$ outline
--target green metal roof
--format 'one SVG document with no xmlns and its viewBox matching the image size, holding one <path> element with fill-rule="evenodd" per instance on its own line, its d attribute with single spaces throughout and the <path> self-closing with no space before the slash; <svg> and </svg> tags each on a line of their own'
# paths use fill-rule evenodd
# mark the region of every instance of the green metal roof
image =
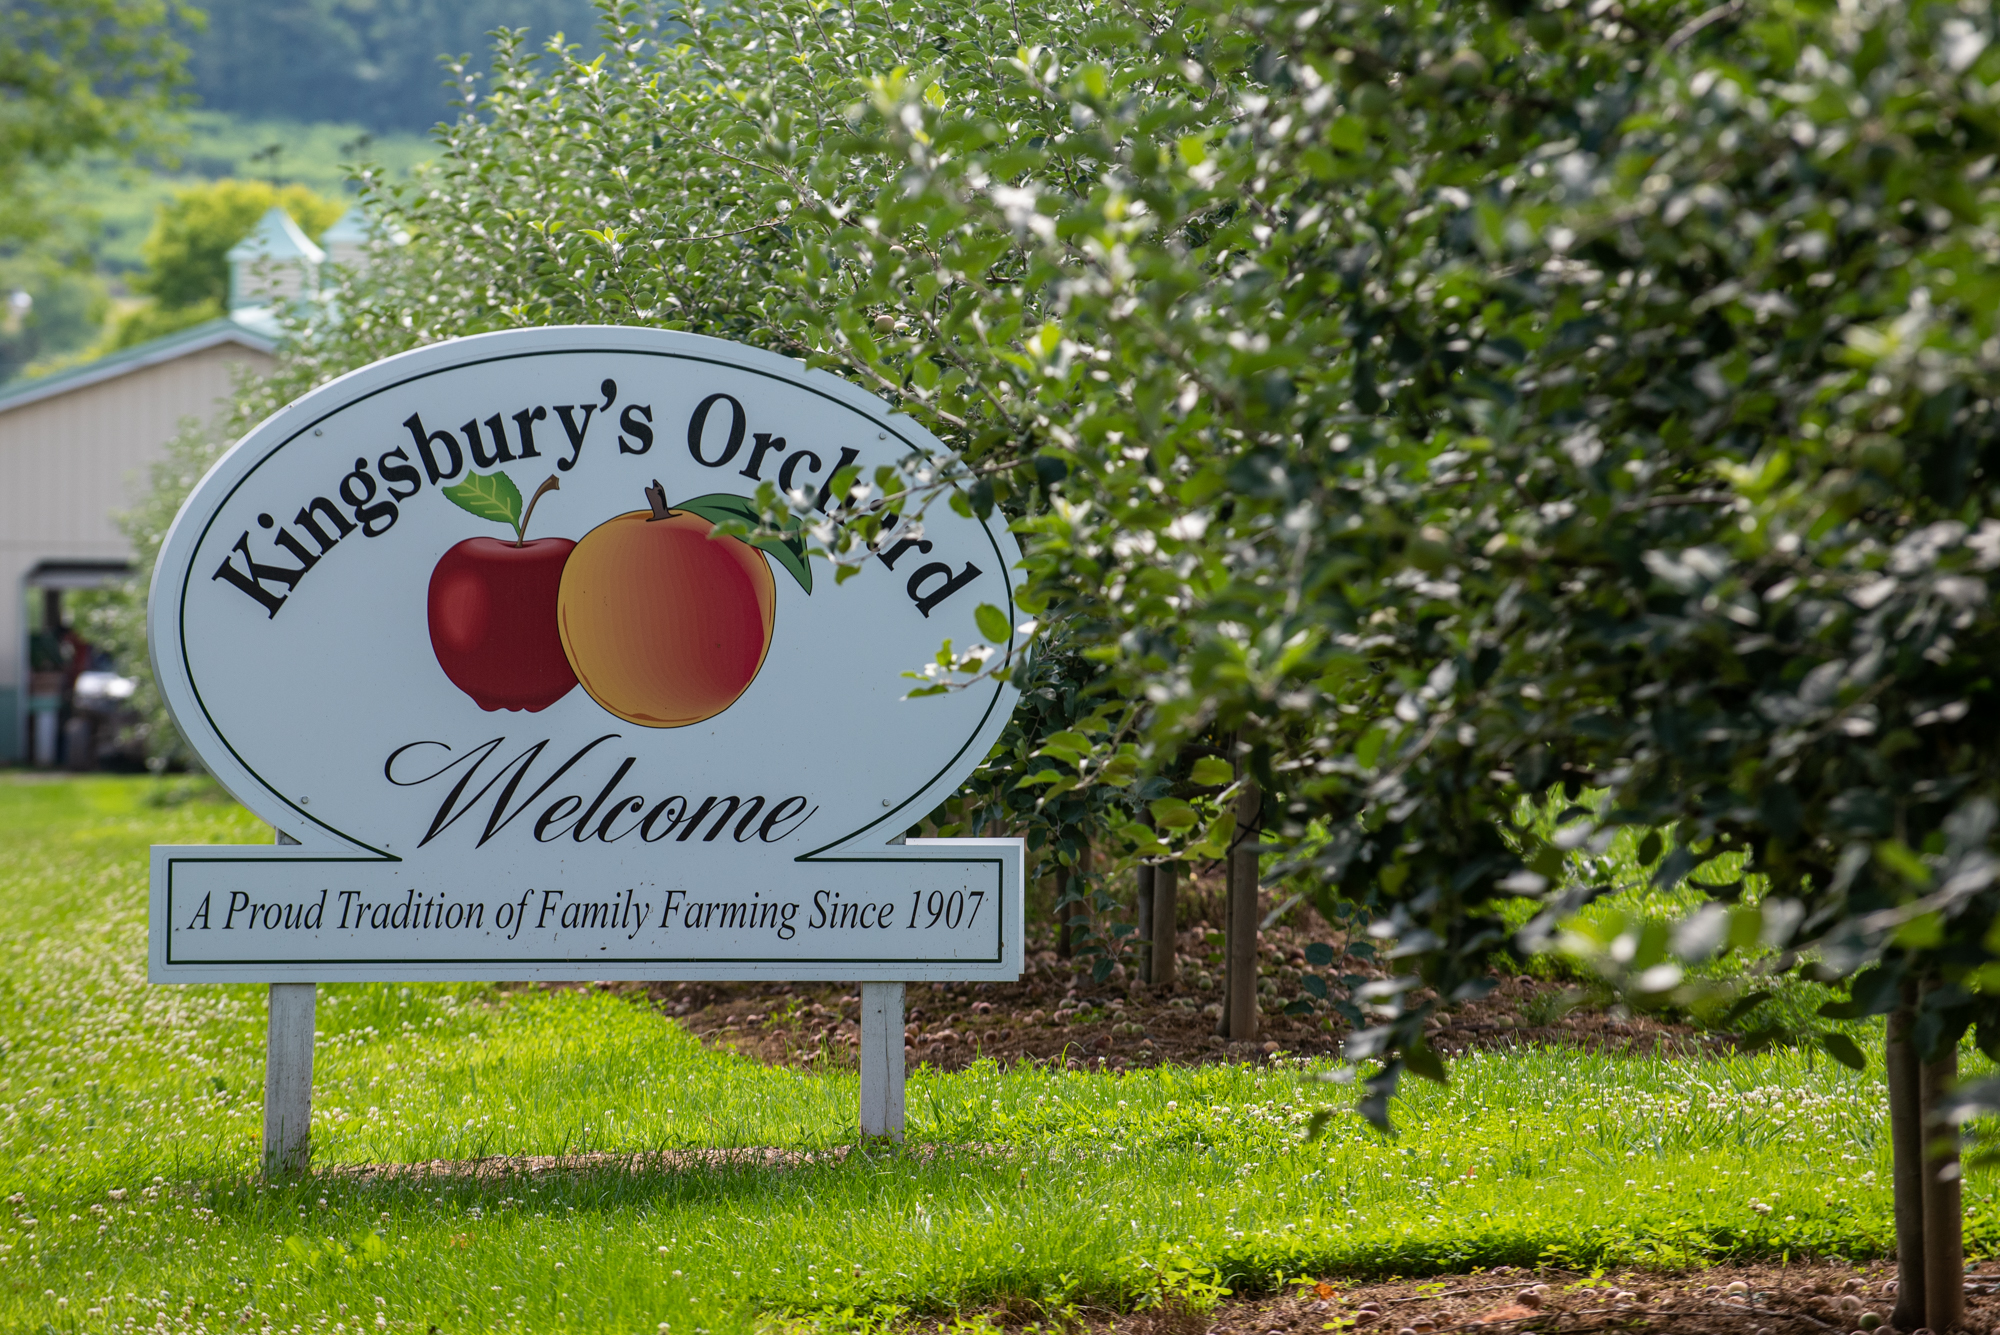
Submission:
<svg viewBox="0 0 2000 1335">
<path fill-rule="evenodd" d="M 301 259 L 315 265 L 324 259 L 324 251 L 310 239 L 282 206 L 273 205 L 260 219 L 254 229 L 227 252 L 226 258 L 233 263 L 261 259 L 276 260 Z"/>
<path fill-rule="evenodd" d="M 335 245 L 348 244 L 359 246 L 365 245 L 373 235 L 376 227 L 375 222 L 360 205 L 356 204 L 343 213 L 319 238 L 319 246 L 330 252 Z"/>
<path fill-rule="evenodd" d="M 0 412 L 224 343 L 233 343 L 268 354 L 274 352 L 283 334 L 277 315 L 266 305 L 238 305 L 226 316 L 181 330 L 56 373 L 0 387 Z M 306 236 L 282 206 L 272 206 L 253 230 L 229 250 L 231 301 L 236 304 L 244 265 L 301 262 L 309 278 L 327 253 Z M 358 204 L 329 227 L 321 239 L 327 246 L 346 244 L 363 247 L 377 225 Z"/>
</svg>

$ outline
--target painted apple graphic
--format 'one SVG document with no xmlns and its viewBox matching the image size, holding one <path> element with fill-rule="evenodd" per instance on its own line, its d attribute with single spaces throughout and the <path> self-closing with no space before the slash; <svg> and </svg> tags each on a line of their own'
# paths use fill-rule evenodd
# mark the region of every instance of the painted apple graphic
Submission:
<svg viewBox="0 0 2000 1335">
<path fill-rule="evenodd" d="M 717 523 L 737 519 L 754 528 L 762 523 L 758 510 L 746 497 L 716 494 L 669 506 L 658 481 L 645 490 L 650 508 L 617 515 L 584 534 L 563 566 L 557 605 L 561 644 L 576 679 L 600 706 L 629 723 L 662 728 L 691 725 L 720 713 L 740 698 L 760 670 L 771 643 L 776 605 L 774 580 L 767 554 L 776 557 L 810 594 L 811 583 L 801 537 L 744 538 L 713 534 Z"/>
<path fill-rule="evenodd" d="M 557 603 L 564 564 L 576 544 L 564 538 L 524 539 L 535 502 L 559 482 L 549 477 L 524 508 L 517 488 L 503 472 L 485 476 L 471 475 L 442 493 L 475 516 L 512 524 L 517 535 L 512 542 L 484 536 L 461 541 L 446 552 L 433 571 L 428 590 L 428 624 L 434 653 L 446 676 L 484 710 L 541 711 L 566 695 L 577 684 L 557 631 Z"/>
</svg>

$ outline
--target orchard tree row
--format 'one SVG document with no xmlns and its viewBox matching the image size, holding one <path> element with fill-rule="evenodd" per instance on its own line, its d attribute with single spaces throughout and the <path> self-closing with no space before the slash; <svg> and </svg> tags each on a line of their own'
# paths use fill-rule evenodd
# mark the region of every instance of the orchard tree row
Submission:
<svg viewBox="0 0 2000 1335">
<path fill-rule="evenodd" d="M 1922 1144 L 1985 1104 L 1950 1087 L 1960 1038 L 2000 1053 L 2000 899 L 1993 886 L 2000 727 L 1991 572 L 2000 565 L 2000 329 L 2000 54 L 1988 5 L 1798 0 L 1449 0 L 1095 5 L 1078 0 L 795 2 L 706 11 L 607 5 L 603 57 L 588 63 L 504 36 L 427 180 L 372 189 L 373 208 L 411 237 L 338 300 L 245 415 L 378 355 L 482 329 L 574 321 L 660 325 L 739 339 L 807 359 L 894 401 L 951 445 L 951 459 L 836 480 L 845 507 L 813 531 L 829 559 L 858 560 L 882 499 L 1003 511 L 1023 540 L 1032 651 L 1011 663 L 960 645 L 921 670 L 920 691 L 1011 672 L 1026 695 L 1010 737 L 939 821 L 950 828 L 1027 833 L 1064 882 L 1067 925 L 1124 869 L 1227 856 L 1236 871 L 1232 955 L 1254 925 L 1257 858 L 1359 913 L 1392 962 L 1349 1045 L 1377 1122 L 1404 1071 L 1443 1078 L 1422 1036 L 1432 1007 L 1482 993 L 1509 896 L 1540 910 L 1514 944 L 1533 950 L 1595 893 L 1572 856 L 1639 826 L 1659 884 L 1690 879 L 1712 903 L 1670 932 L 1625 933 L 1595 962 L 1636 1000 L 1722 1008 L 1683 968 L 1727 948 L 1771 951 L 1762 968 L 1851 984 L 1850 1015 L 1886 1013 L 1904 1279 L 1895 1325 L 1946 1328 L 1957 1319 L 1957 1167 Z M 1552 840 L 1519 820 L 1524 798 L 1562 804 Z M 1720 854 L 1745 854 L 1754 880 L 1703 872 Z"/>
</svg>

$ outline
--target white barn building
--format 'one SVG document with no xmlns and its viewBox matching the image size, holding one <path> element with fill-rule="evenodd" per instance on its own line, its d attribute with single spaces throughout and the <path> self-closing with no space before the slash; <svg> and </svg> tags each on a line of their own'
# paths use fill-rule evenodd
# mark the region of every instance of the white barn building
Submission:
<svg viewBox="0 0 2000 1335">
<path fill-rule="evenodd" d="M 282 209 L 273 208 L 231 252 L 230 311 L 224 316 L 52 375 L 0 387 L 0 592 L 0 764 L 90 765 L 93 751 L 86 697 L 105 677 L 92 677 L 79 698 L 78 679 L 95 668 L 108 669 L 72 631 L 64 607 L 64 594 L 121 580 L 132 573 L 132 553 L 114 518 L 132 505 L 183 419 L 211 420 L 232 394 L 235 375 L 270 369 L 280 333 L 275 307 L 314 294 L 329 250 L 337 262 L 358 259 L 368 223 L 356 209 L 336 223 L 316 246 Z"/>
</svg>

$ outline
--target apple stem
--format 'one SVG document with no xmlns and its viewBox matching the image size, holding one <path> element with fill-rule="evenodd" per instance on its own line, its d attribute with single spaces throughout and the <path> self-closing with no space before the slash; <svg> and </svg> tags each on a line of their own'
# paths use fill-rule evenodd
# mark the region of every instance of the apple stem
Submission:
<svg viewBox="0 0 2000 1335">
<path fill-rule="evenodd" d="M 653 522 L 670 518 L 676 513 L 668 507 L 664 489 L 656 478 L 644 491 L 652 513 L 647 522 Z"/>
<path fill-rule="evenodd" d="M 533 494 L 517 527 L 517 541 L 515 545 L 519 547 L 525 545 L 525 532 L 535 507 L 541 497 L 550 490 L 558 490 L 560 485 L 558 477 L 550 475 Z"/>
</svg>

